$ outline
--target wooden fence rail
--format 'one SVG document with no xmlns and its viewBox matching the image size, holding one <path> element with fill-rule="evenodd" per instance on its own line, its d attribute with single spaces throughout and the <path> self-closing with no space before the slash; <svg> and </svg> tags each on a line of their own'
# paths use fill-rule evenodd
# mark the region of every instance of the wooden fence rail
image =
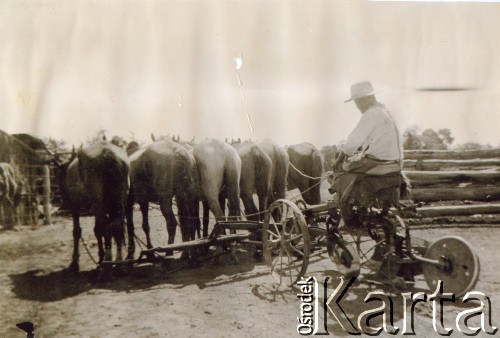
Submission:
<svg viewBox="0 0 500 338">
<path fill-rule="evenodd" d="M 487 149 L 483 150 L 475 150 L 453 151 L 427 150 L 405 150 L 404 155 L 405 159 L 410 160 L 427 160 L 431 159 L 444 160 L 462 160 L 481 159 L 485 159 L 500 158 L 500 149 Z"/>
<path fill-rule="evenodd" d="M 468 201 L 489 202 L 500 201 L 500 149 L 487 149 L 485 150 L 461 151 L 435 151 L 431 150 L 405 151 L 404 172 L 410 178 L 412 186 L 412 199 L 417 202 L 458 201 Z M 455 205 L 435 206 L 424 208 L 421 213 L 427 217 L 434 217 L 446 215 L 453 216 L 480 214 L 495 214 L 500 213 L 500 204 L 482 204 L 455 206 Z"/>
<path fill-rule="evenodd" d="M 456 170 L 470 170 L 487 169 L 496 168 L 500 169 L 500 159 L 480 159 L 458 160 L 443 160 L 435 159 L 423 160 L 419 160 L 405 159 L 403 166 L 405 170 L 417 170 L 424 171 L 428 170 L 432 171 L 449 170 L 451 169 Z"/>
<path fill-rule="evenodd" d="M 469 216 L 479 214 L 500 214 L 500 203 L 491 203 L 489 204 L 467 205 L 441 206 L 436 206 L 422 207 L 418 209 L 419 214 L 423 217 L 428 217 L 430 218 L 434 217 L 451 216 Z"/>
<path fill-rule="evenodd" d="M 416 188 L 430 186 L 457 186 L 464 183 L 483 184 L 489 184 L 491 185 L 500 184 L 500 171 L 492 170 L 477 171 L 467 170 L 459 170 L 455 171 L 404 171 L 412 183 L 412 186 Z"/>
</svg>

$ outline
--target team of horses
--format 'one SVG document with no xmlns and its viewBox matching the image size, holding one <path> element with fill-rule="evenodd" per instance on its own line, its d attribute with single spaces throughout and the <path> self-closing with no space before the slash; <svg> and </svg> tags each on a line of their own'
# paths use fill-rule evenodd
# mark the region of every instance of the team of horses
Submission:
<svg viewBox="0 0 500 338">
<path fill-rule="evenodd" d="M 211 138 L 198 143 L 182 141 L 178 138 L 155 140 L 144 148 L 133 142 L 125 150 L 121 146 L 103 139 L 91 145 L 73 152 L 69 160 L 56 163 L 56 175 L 64 203 L 71 211 L 73 219 L 73 256 L 70 269 L 75 271 L 79 269 L 79 244 L 82 232 L 79 221 L 81 209 L 90 210 L 95 219 L 94 233 L 97 239 L 99 262 L 112 260 L 112 239 L 117 244 L 116 260 L 122 260 L 126 221 L 128 241 L 127 259 L 133 259 L 135 251 L 133 209 L 135 202 L 139 205 L 142 216 L 142 227 L 146 237 L 147 247 L 152 248 L 148 215 L 149 203 L 157 203 L 166 221 L 169 244 L 174 242 L 177 226 L 180 226 L 183 241 L 193 240 L 197 236 L 208 236 L 209 210 L 217 221 L 227 217 L 235 219 L 262 220 L 266 209 L 276 200 L 285 197 L 287 187 L 299 188 L 306 203 L 315 204 L 320 202 L 319 187 L 322 165 L 320 152 L 310 143 L 282 147 L 270 140 L 226 142 Z M 203 207 L 203 216 L 200 221 L 200 201 Z M 182 257 L 190 256 L 187 250 Z M 239 207 L 242 200 L 243 210 Z M 258 205 L 254 199 L 256 193 Z M 174 211 L 174 199 L 177 215 Z M 226 205 L 229 213 L 226 217 Z"/>
</svg>

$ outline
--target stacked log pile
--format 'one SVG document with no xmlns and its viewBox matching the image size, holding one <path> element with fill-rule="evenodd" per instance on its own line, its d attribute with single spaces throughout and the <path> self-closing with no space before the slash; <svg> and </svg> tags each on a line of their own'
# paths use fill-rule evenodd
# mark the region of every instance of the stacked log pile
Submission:
<svg viewBox="0 0 500 338">
<path fill-rule="evenodd" d="M 475 214 L 500 214 L 500 203 L 477 204 L 477 202 L 491 202 L 500 201 L 500 149 L 490 149 L 486 150 L 464 151 L 405 151 L 404 172 L 411 179 L 412 187 L 412 199 L 416 202 L 427 202 L 450 201 L 465 201 L 466 205 L 429 207 L 418 209 L 422 215 L 428 217 L 435 217 L 444 215 L 451 216 L 459 216 Z"/>
</svg>

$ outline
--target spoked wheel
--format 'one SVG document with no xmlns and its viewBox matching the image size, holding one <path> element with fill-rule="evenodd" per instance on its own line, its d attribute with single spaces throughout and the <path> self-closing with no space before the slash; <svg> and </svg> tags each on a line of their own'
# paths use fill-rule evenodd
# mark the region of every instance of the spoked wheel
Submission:
<svg viewBox="0 0 500 338">
<path fill-rule="evenodd" d="M 424 258 L 430 259 L 443 263 L 444 266 L 438 266 L 428 263 L 423 262 L 423 273 L 426 281 L 431 291 L 435 290 L 439 279 L 443 282 L 443 290 L 447 293 L 453 293 L 456 297 L 460 297 L 473 288 L 478 279 L 480 266 L 478 257 L 473 251 L 469 243 L 457 236 L 446 236 L 432 243 L 426 251 Z"/>
<path fill-rule="evenodd" d="M 292 286 L 305 274 L 309 260 L 310 245 L 309 238 L 309 234 L 305 219 L 300 209 L 292 202 L 286 200 L 280 199 L 271 204 L 265 216 L 262 233 L 263 245 L 263 252 L 266 263 L 277 283 Z M 280 215 L 278 221 L 273 218 L 273 214 Z"/>
</svg>

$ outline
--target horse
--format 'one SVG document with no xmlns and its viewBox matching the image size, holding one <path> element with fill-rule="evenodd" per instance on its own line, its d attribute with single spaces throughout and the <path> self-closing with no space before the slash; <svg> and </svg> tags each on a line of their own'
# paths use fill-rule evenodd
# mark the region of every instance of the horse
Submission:
<svg viewBox="0 0 500 338">
<path fill-rule="evenodd" d="M 4 162 L 0 162 L 0 207 L 3 212 L 1 222 L 4 226 L 5 229 L 11 229 L 19 223 L 19 218 L 18 207 L 23 191 L 24 182 L 11 164 Z"/>
<path fill-rule="evenodd" d="M 285 198 L 289 163 L 289 158 L 288 154 L 284 148 L 278 145 L 271 140 L 265 139 L 257 144 L 270 158 L 272 163 L 271 180 L 268 201 L 266 208 L 270 206 L 275 200 Z"/>
<path fill-rule="evenodd" d="M 208 210 L 210 209 L 217 220 L 223 219 L 224 215 L 225 199 L 228 199 L 229 216 L 238 217 L 241 215 L 239 204 L 240 188 L 241 160 L 236 150 L 230 145 L 215 139 L 207 139 L 193 146 L 193 153 L 198 170 L 202 195 L 202 200 L 204 205 L 203 218 L 203 237 L 208 236 Z"/>
<path fill-rule="evenodd" d="M 20 212 L 19 216 L 21 224 L 30 224 L 37 225 L 39 216 L 37 207 L 39 203 L 37 191 L 41 188 L 40 179 L 43 175 L 42 166 L 49 163 L 52 158 L 44 155 L 50 155 L 42 149 L 38 149 L 38 147 L 43 147 L 43 141 L 28 134 L 22 134 L 10 135 L 0 130 L 0 162 L 8 163 L 13 166 L 24 182 L 23 191 L 19 205 Z M 27 140 L 33 140 L 37 145 L 37 149 L 30 148 L 31 143 L 26 145 Z"/>
<path fill-rule="evenodd" d="M 287 147 L 287 152 L 289 156 L 290 164 L 288 179 L 288 190 L 299 189 L 305 202 L 310 205 L 318 204 L 321 202 L 320 187 L 321 178 L 323 170 L 323 161 L 321 153 L 313 144 L 306 142 L 293 145 Z"/>
<path fill-rule="evenodd" d="M 237 151 L 240 157 L 241 161 L 240 196 L 244 206 L 246 215 L 249 220 L 259 221 L 263 218 L 262 214 L 267 208 L 267 201 L 269 196 L 271 184 L 272 164 L 271 158 L 256 144 L 250 140 L 244 142 L 238 141 L 230 143 Z M 253 197 L 254 191 L 258 195 L 259 208 L 256 207 Z"/>
<path fill-rule="evenodd" d="M 122 247 L 124 240 L 124 223 L 125 209 L 129 187 L 129 161 L 124 150 L 106 141 L 101 141 L 75 152 L 69 161 L 58 168 L 58 176 L 61 186 L 63 200 L 71 209 L 73 220 L 73 255 L 70 270 L 79 271 L 79 243 L 82 231 L 79 220 L 81 208 L 89 207 L 95 218 L 95 224 L 94 231 L 98 244 L 99 263 L 112 260 L 111 241 L 113 237 L 117 245 L 117 255 L 116 260 L 122 260 Z"/>
<path fill-rule="evenodd" d="M 194 232 L 196 225 L 197 184 L 198 178 L 194 158 L 185 148 L 170 140 L 164 139 L 138 150 L 130 156 L 131 170 L 131 189 L 127 205 L 127 229 L 130 243 L 134 243 L 133 205 L 136 201 L 140 206 L 142 217 L 142 227 L 146 235 L 147 247 L 153 248 L 150 236 L 150 228 L 148 218 L 148 202 L 158 202 L 162 213 L 166 221 L 168 236 L 168 243 L 173 244 L 175 238 L 177 223 L 172 207 L 172 200 L 175 195 L 180 222 L 182 237 L 183 241 L 194 239 Z M 133 244 L 129 245 L 128 258 L 133 258 L 135 248 Z M 189 252 L 185 251 L 184 257 Z"/>
</svg>

